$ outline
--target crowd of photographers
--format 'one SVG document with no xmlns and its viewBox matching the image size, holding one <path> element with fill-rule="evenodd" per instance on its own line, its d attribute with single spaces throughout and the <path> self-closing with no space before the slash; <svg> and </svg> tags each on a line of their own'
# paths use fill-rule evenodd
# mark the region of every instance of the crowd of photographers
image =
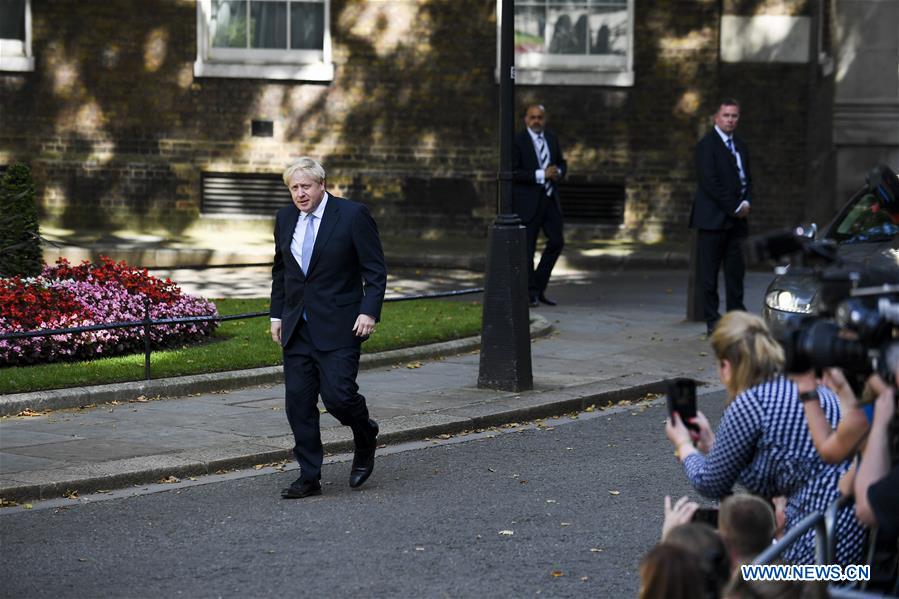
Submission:
<svg viewBox="0 0 899 599">
<path fill-rule="evenodd" d="M 777 340 L 759 317 L 735 310 L 722 317 L 710 338 L 722 382 L 727 392 L 727 407 L 715 431 L 701 411 L 683 416 L 673 407 L 665 430 L 692 486 L 704 497 L 721 501 L 716 522 L 686 496 L 672 504 L 666 496 L 663 540 L 646 555 L 641 566 L 641 597 L 805 597 L 828 596 L 824 583 L 744 581 L 738 565 L 747 564 L 806 516 L 825 512 L 841 495 L 854 497 L 839 510 L 831 532 L 835 542 L 834 562 L 843 566 L 867 563 L 871 543 L 878 546 L 878 563 L 872 564 L 872 579 L 879 579 L 886 591 L 896 590 L 897 537 L 899 533 L 899 427 L 896 414 L 896 387 L 899 383 L 899 341 L 883 349 L 878 368 L 851 373 L 817 363 L 802 363 Z M 779 559 L 788 564 L 815 564 L 815 529 L 810 529 L 782 550 Z"/>
</svg>

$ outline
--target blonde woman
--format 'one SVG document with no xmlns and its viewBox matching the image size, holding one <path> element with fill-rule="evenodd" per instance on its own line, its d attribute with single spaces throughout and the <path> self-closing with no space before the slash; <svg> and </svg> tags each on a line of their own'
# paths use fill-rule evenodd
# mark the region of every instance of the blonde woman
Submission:
<svg viewBox="0 0 899 599">
<path fill-rule="evenodd" d="M 716 432 L 712 432 L 707 418 L 699 411 L 693 422 L 700 427 L 695 447 L 690 433 L 676 413 L 666 424 L 666 433 L 684 466 L 687 477 L 698 492 L 710 498 L 721 498 L 729 495 L 735 483 L 739 483 L 752 493 L 768 498 L 786 496 L 786 526 L 787 530 L 808 514 L 825 510 L 838 496 L 838 480 L 848 467 L 848 462 L 831 465 L 823 463 L 814 447 L 806 425 L 802 403 L 795 384 L 783 375 L 784 353 L 759 317 L 740 311 L 731 311 L 719 321 L 710 339 L 716 358 L 720 379 L 727 391 L 728 404 Z M 837 560 L 843 564 L 860 563 L 864 531 L 849 506 L 840 512 L 837 529 Z M 782 555 L 788 562 L 814 564 L 814 532 L 810 531 Z M 819 387 L 816 397 L 832 427 L 840 418 L 838 397 L 824 387 Z"/>
</svg>

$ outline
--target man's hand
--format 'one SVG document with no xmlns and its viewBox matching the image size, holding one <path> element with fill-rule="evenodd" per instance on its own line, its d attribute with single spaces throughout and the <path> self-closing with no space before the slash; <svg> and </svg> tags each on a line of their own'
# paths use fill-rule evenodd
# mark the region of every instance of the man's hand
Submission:
<svg viewBox="0 0 899 599">
<path fill-rule="evenodd" d="M 277 343 L 281 345 L 281 338 L 282 324 L 280 320 L 278 321 L 271 321 L 270 328 L 272 340 Z"/>
<path fill-rule="evenodd" d="M 555 181 L 561 177 L 561 173 L 559 169 L 556 165 L 550 165 L 544 170 L 545 178 Z"/>
<path fill-rule="evenodd" d="M 750 212 L 750 204 L 744 201 L 738 209 L 735 215 L 739 218 L 747 218 Z"/>
<path fill-rule="evenodd" d="M 355 335 L 359 337 L 365 337 L 373 333 L 375 329 L 375 318 L 365 314 L 360 314 L 357 318 L 353 328 Z"/>
</svg>

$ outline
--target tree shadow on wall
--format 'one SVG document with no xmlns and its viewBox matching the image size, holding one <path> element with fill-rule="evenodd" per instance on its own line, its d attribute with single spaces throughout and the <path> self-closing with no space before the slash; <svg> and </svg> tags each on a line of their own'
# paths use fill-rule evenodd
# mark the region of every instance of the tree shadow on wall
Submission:
<svg viewBox="0 0 899 599">
<path fill-rule="evenodd" d="M 34 164 L 40 192 L 66 199 L 55 213 L 63 227 L 79 230 L 106 230 L 121 226 L 139 230 L 159 227 L 178 235 L 197 218 L 200 212 L 180 185 L 199 180 L 191 148 L 174 140 L 195 140 L 209 137 L 197 117 L 209 109 L 202 87 L 194 85 L 192 65 L 196 55 L 196 5 L 183 2 L 155 3 L 152 11 L 136 10 L 124 0 L 100 3 L 44 3 L 33 11 L 35 69 L 18 92 L 0 100 L 0 106 L 23 116 L 15 122 L 3 123 L 13 136 L 27 140 L 23 153 Z M 230 111 L 247 114 L 253 96 L 235 94 L 229 98 Z M 45 204 L 45 213 L 55 208 Z"/>
<path fill-rule="evenodd" d="M 331 89 L 290 121 L 284 137 L 302 143 L 301 152 L 317 151 L 332 172 L 353 171 L 353 197 L 371 203 L 376 215 L 389 211 L 393 226 L 415 230 L 449 228 L 447 218 L 462 230 L 482 221 L 478 214 L 493 205 L 495 191 L 497 106 L 494 72 L 495 1 L 454 2 L 436 1 L 409 3 L 350 2 L 332 3 L 332 22 L 335 44 L 343 54 Z M 398 25 L 396 10 L 416 11 Z M 378 187 L 391 180 L 398 183 L 386 193 Z M 281 112 L 292 114 L 286 99 Z M 428 185 L 421 184 L 422 177 L 432 180 Z"/>
</svg>

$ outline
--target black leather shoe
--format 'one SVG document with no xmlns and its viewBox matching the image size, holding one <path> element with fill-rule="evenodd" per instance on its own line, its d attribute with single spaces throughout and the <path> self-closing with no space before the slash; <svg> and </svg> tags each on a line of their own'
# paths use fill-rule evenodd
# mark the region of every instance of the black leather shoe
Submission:
<svg viewBox="0 0 899 599">
<path fill-rule="evenodd" d="M 529 302 L 531 307 L 539 307 L 540 303 L 539 296 L 537 295 L 532 295 L 530 298 Z"/>
<path fill-rule="evenodd" d="M 283 499 L 299 499 L 316 495 L 321 495 L 322 489 L 320 481 L 314 480 L 308 480 L 298 479 L 288 487 L 282 490 L 281 495 Z"/>
<path fill-rule="evenodd" d="M 375 454 L 377 443 L 376 439 L 379 431 L 377 423 L 373 420 L 368 420 L 373 429 L 368 434 L 368 438 L 363 441 L 362 439 L 357 440 L 352 465 L 349 482 L 351 488 L 355 488 L 359 487 L 369 478 L 373 471 Z"/>
<path fill-rule="evenodd" d="M 542 293 L 538 295 L 538 301 L 549 306 L 556 306 L 557 304 L 558 303 L 548 298 Z"/>
</svg>

